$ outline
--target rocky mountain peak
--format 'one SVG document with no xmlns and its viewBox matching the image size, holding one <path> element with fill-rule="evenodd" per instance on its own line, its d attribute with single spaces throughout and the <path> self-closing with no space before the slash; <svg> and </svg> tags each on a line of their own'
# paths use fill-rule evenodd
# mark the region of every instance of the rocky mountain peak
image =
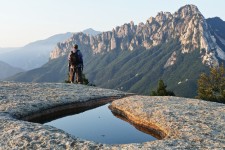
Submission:
<svg viewBox="0 0 225 150">
<path fill-rule="evenodd" d="M 90 28 L 87 29 L 82 31 L 82 32 L 91 36 L 94 36 L 101 33 L 100 31 L 95 31 L 94 29 Z"/>
<path fill-rule="evenodd" d="M 90 47 L 91 53 L 95 54 L 100 53 L 104 53 L 115 49 L 126 50 L 133 50 L 139 47 L 142 47 L 146 49 L 149 49 L 162 43 L 166 43 L 172 39 L 179 39 L 182 47 L 182 53 L 189 53 L 197 49 L 200 49 L 202 56 L 202 62 L 208 65 L 218 65 L 218 61 L 216 58 L 216 54 L 215 50 L 219 48 L 209 31 L 207 23 L 204 17 L 195 5 L 185 5 L 172 15 L 170 12 L 159 12 L 155 17 L 151 17 L 147 20 L 145 24 L 142 22 L 135 26 L 132 20 L 130 23 L 125 23 L 124 25 L 118 26 L 111 31 L 105 32 L 91 37 L 87 35 L 74 35 L 68 42 L 60 44 L 55 48 L 51 54 L 51 59 L 53 59 L 66 54 L 69 50 L 68 48 L 72 47 L 72 44 L 76 43 L 86 47 Z"/>
<path fill-rule="evenodd" d="M 183 18 L 185 18 L 185 17 L 194 15 L 199 14 L 201 15 L 201 13 L 197 7 L 198 6 L 192 5 L 186 5 L 182 7 L 174 14 L 177 14 Z"/>
<path fill-rule="evenodd" d="M 164 21 L 165 22 L 167 20 L 172 18 L 172 14 L 169 12 L 161 12 L 163 11 L 159 12 L 155 18 L 156 21 L 162 25 Z"/>
</svg>

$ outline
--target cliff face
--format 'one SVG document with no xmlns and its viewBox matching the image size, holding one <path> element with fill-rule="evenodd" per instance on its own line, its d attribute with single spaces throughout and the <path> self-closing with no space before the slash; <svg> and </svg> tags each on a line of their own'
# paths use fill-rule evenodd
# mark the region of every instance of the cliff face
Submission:
<svg viewBox="0 0 225 150">
<path fill-rule="evenodd" d="M 171 39 L 179 39 L 182 47 L 182 53 L 189 53 L 197 49 L 201 49 L 201 54 L 202 62 L 210 66 L 214 66 L 218 65 L 218 60 L 216 56 L 219 50 L 224 57 L 225 53 L 220 48 L 215 41 L 209 30 L 208 25 L 204 17 L 195 5 L 186 5 L 173 14 L 166 12 L 162 12 L 158 13 L 156 17 L 150 17 L 145 23 L 139 23 L 138 25 L 134 25 L 132 21 L 119 27 L 119 26 L 110 31 L 94 36 L 89 36 L 82 33 L 74 34 L 73 37 L 62 43 L 59 43 L 55 49 L 51 53 L 49 58 L 54 59 L 64 55 L 70 50 L 75 43 L 88 47 L 88 51 L 94 54 L 105 53 L 116 49 L 125 50 L 129 50 L 131 51 L 140 47 L 148 49 L 163 43 L 167 43 Z M 220 58 L 225 60 L 225 57 Z"/>
</svg>

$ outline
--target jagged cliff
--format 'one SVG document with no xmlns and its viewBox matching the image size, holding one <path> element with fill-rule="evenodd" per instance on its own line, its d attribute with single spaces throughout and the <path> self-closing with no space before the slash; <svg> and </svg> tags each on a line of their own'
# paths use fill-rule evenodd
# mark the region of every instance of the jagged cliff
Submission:
<svg viewBox="0 0 225 150">
<path fill-rule="evenodd" d="M 150 49 L 153 47 L 163 43 L 167 43 L 170 39 L 174 39 L 178 38 L 182 46 L 181 53 L 190 53 L 196 49 L 200 49 L 202 60 L 203 63 L 212 66 L 218 66 L 218 60 L 216 57 L 217 54 L 221 59 L 225 60 L 225 54 L 223 50 L 219 47 L 211 34 L 207 23 L 204 17 L 195 5 L 186 5 L 173 14 L 166 12 L 162 12 L 158 13 L 156 17 L 150 17 L 145 23 L 140 23 L 136 26 L 132 21 L 119 27 L 119 26 L 115 28 L 111 31 L 105 32 L 96 36 L 89 36 L 82 33 L 74 34 L 73 37 L 62 43 L 58 43 L 57 47 L 51 52 L 50 57 L 51 59 L 55 59 L 68 53 L 68 52 L 72 47 L 75 43 L 89 47 L 91 52 L 95 54 L 108 52 L 116 49 L 125 50 L 129 50 L 131 51 L 139 47 L 143 47 L 146 49 Z M 176 62 L 173 58 L 173 63 L 169 64 L 173 64 Z M 171 57 L 175 57 L 172 54 Z"/>
</svg>

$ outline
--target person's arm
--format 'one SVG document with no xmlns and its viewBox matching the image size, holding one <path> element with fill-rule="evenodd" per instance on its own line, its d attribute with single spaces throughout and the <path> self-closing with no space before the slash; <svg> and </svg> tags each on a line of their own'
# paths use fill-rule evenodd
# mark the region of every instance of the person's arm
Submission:
<svg viewBox="0 0 225 150">
<path fill-rule="evenodd" d="M 68 60 L 70 61 L 70 57 L 72 53 L 72 51 L 71 51 L 68 56 Z"/>
</svg>

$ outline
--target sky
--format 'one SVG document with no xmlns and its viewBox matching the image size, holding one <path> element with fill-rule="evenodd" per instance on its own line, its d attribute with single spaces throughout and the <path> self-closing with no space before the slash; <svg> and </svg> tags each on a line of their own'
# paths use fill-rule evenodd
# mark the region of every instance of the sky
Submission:
<svg viewBox="0 0 225 150">
<path fill-rule="evenodd" d="M 206 18 L 218 16 L 225 21 L 225 12 L 224 8 L 225 4 L 225 0 L 0 0 L 0 48 L 11 47 L 21 47 L 31 42 L 39 40 L 45 39 L 56 34 L 70 32 L 77 32 L 82 31 L 88 28 L 92 28 L 98 31 L 111 31 L 114 27 L 119 26 L 132 21 L 136 24 L 143 22 L 145 23 L 148 18 L 156 16 L 160 11 L 173 13 L 186 4 L 195 4 Z"/>
</svg>

